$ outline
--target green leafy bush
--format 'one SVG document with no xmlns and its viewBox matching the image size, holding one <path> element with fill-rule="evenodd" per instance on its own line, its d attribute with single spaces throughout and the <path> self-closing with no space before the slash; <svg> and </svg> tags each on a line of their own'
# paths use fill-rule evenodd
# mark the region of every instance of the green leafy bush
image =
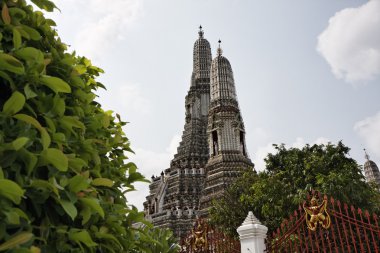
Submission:
<svg viewBox="0 0 380 253">
<path fill-rule="evenodd" d="M 95 100 L 95 90 L 105 87 L 94 79 L 103 71 L 92 65 L 90 61 L 84 57 L 79 57 L 74 53 L 68 53 L 66 45 L 62 43 L 53 27 L 54 20 L 46 19 L 41 11 L 36 11 L 23 0 L 2 0 L 1 5 L 0 34 L 0 189 L 0 252 L 129 252 L 138 249 L 140 242 L 135 240 L 144 232 L 131 228 L 132 222 L 143 221 L 143 214 L 138 212 L 136 208 L 129 208 L 123 191 L 133 190 L 133 182 L 145 180 L 133 163 L 125 163 L 126 157 L 125 153 L 131 151 L 129 142 L 122 130 L 123 122 L 110 111 L 104 111 Z M 48 0 L 31 0 L 39 7 L 51 12 L 56 6 Z M 152 242 L 146 238 L 146 243 Z"/>
<path fill-rule="evenodd" d="M 341 142 L 335 144 L 306 145 L 302 148 L 287 148 L 283 145 L 274 145 L 276 153 L 268 155 L 266 159 L 266 170 L 257 174 L 245 174 L 236 181 L 227 191 L 223 198 L 215 202 L 210 214 L 212 223 L 233 236 L 237 236 L 236 229 L 245 219 L 248 211 L 253 211 L 256 217 L 268 227 L 270 233 L 279 227 L 284 218 L 288 218 L 306 199 L 306 194 L 313 189 L 350 205 L 378 213 L 380 209 L 380 195 L 377 189 L 366 183 L 357 162 L 348 155 L 350 149 Z"/>
</svg>

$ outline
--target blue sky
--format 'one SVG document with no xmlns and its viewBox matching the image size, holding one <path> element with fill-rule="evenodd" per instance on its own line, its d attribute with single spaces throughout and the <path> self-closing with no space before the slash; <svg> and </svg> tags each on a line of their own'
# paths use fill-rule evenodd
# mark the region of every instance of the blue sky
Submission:
<svg viewBox="0 0 380 253">
<path fill-rule="evenodd" d="M 247 148 L 258 171 L 264 168 L 263 159 L 267 153 L 273 151 L 272 143 L 284 143 L 289 147 L 301 147 L 306 143 L 334 143 L 341 140 L 352 149 L 350 155 L 360 163 L 364 162 L 363 147 L 367 149 L 373 161 L 380 163 L 380 0 L 317 0 L 260 1 L 252 0 L 114 0 L 106 2 L 101 0 L 55 0 L 61 11 L 49 14 L 57 23 L 57 29 L 62 40 L 70 45 L 70 49 L 89 58 L 106 72 L 99 80 L 106 85 L 107 91 L 99 93 L 99 100 L 105 109 L 111 109 L 121 114 L 124 121 L 130 122 L 125 129 L 136 155 L 130 157 L 148 178 L 168 168 L 183 130 L 185 113 L 184 99 L 189 87 L 192 68 L 192 51 L 200 23 L 204 28 L 205 36 L 211 43 L 213 56 L 216 55 L 217 41 L 221 38 L 224 54 L 230 61 L 233 69 L 238 98 L 247 133 Z M 147 192 L 148 184 L 138 186 L 139 190 L 127 196 L 130 203 L 141 207 Z"/>
</svg>

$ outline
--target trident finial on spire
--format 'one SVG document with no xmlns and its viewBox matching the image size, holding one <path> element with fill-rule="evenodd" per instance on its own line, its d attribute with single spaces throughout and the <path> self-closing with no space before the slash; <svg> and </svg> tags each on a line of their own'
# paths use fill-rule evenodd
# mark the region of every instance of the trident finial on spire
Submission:
<svg viewBox="0 0 380 253">
<path fill-rule="evenodd" d="M 370 157 L 369 156 L 367 153 L 365 148 L 363 149 L 365 153 L 365 157 L 368 161 Z"/>
<path fill-rule="evenodd" d="M 218 43 L 219 45 L 217 51 L 218 56 L 221 56 L 222 54 L 221 44 L 221 40 L 219 38 Z"/>
<path fill-rule="evenodd" d="M 198 33 L 200 38 L 203 38 L 203 35 L 204 33 L 202 29 L 202 27 L 200 24 L 199 28 L 199 32 Z"/>
</svg>

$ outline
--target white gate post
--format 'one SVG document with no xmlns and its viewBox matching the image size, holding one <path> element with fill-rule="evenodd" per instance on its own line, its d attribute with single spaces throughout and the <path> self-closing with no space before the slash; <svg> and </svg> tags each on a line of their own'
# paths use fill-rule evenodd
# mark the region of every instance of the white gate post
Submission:
<svg viewBox="0 0 380 253">
<path fill-rule="evenodd" d="M 266 226 L 262 225 L 260 221 L 255 217 L 251 211 L 249 211 L 248 215 L 245 220 L 239 228 L 236 229 L 239 235 L 241 244 L 241 253 L 264 253 L 266 248 L 265 243 L 266 234 L 268 229 Z"/>
</svg>

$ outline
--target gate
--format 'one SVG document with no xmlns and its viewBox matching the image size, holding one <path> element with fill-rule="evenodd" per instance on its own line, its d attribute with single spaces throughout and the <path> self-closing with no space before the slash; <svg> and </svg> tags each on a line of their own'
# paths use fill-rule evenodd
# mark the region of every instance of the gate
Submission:
<svg viewBox="0 0 380 253">
<path fill-rule="evenodd" d="M 314 192 L 308 196 L 308 201 L 303 203 L 289 218 L 284 220 L 280 227 L 267 239 L 267 252 L 308 252 L 312 253 L 317 252 L 324 252 L 341 253 L 346 252 L 351 253 L 380 252 L 380 229 L 378 223 L 378 216 L 367 211 L 363 211 L 355 208 L 332 198 L 332 196 L 329 200 L 327 196 L 321 197 L 320 193 Z"/>
<path fill-rule="evenodd" d="M 181 253 L 240 253 L 240 241 L 236 240 L 213 228 L 203 219 L 198 219 L 195 223 L 194 228 L 190 232 L 185 238 L 181 240 L 180 244 L 181 248 Z"/>
</svg>

